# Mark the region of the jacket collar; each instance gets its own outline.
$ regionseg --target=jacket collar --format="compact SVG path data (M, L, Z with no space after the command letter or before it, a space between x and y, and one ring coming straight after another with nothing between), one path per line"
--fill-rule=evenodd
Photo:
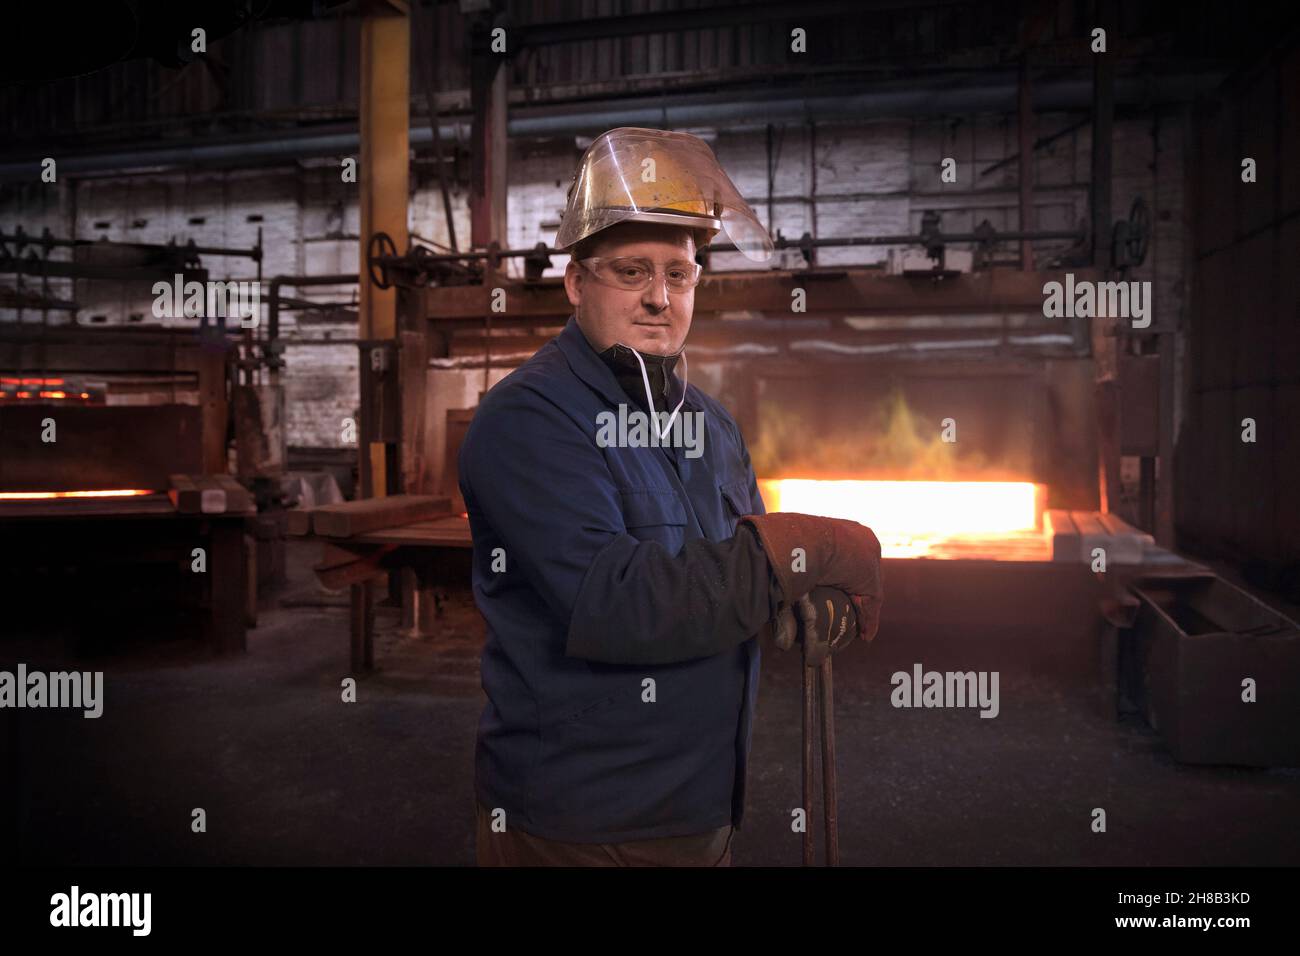
M575 315L571 315L564 328L555 341L575 374L613 406L627 403L628 397L612 371L591 345L577 323ZM682 397L683 387L680 378L675 374L669 374L668 379L667 407L670 411ZM683 409L699 410L699 406L691 400L689 393L682 405Z

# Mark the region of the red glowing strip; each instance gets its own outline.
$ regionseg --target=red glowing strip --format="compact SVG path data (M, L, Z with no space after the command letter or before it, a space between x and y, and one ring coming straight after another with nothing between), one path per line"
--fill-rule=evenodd
M64 400L78 397L76 395L62 390L42 390L36 393L36 397L46 399ZM23 390L14 392L14 397L21 398L31 398L33 394L29 391ZM89 393L82 391L79 395L80 399L89 400ZM0 398L8 397L7 393L0 392Z
M107 490L59 491L49 492L0 492L0 500L40 500L66 498L93 498L143 496L153 494L153 490L141 489L109 489Z
M0 378L0 384L25 385L48 386L66 384L63 378L51 378L47 379L37 378L9 378Z

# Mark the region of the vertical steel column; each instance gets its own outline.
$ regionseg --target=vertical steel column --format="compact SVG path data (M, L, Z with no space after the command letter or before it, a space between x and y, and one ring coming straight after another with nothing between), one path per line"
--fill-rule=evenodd
M1107 52L1094 54L1092 151L1091 156L1092 240L1093 265L1104 279L1112 268L1111 242L1112 168L1114 101L1114 50L1117 44L1115 8L1113 0L1097 0L1096 25L1106 29ZM1118 359L1119 341L1115 334L1116 316L1096 316L1092 321L1092 342L1097 388L1099 508L1103 511L1115 511L1120 507L1120 413L1118 394Z
M360 128L359 184L360 188L360 229L359 272L361 276L359 310L359 340L378 344L396 339L396 289L380 290L368 282L367 249L370 236L381 231L390 235L399 252L409 246L408 224L410 37L409 7L404 0L363 0L361 29ZM362 400L359 427L359 468L362 497L385 495L392 479L398 423L376 420L376 413L396 406L395 400L367 394L368 366L364 350L361 356ZM389 375L381 387L395 387L396 375Z
M802 661L802 777L801 796L805 817L805 828L802 838L802 862L804 866L813 866L815 862L814 835L813 831L815 790L815 752L817 736L817 720L816 697L817 684L816 671Z
M1018 92L1019 200L1019 228L1023 231L1036 229L1036 221L1032 201L1034 158L1034 122L1029 74L1029 56L1026 52L1021 55ZM1020 245L1022 271L1033 271L1035 267L1032 245L1030 239L1022 239Z
M517 39L506 33L506 52L494 52L491 48L493 23L486 15L473 20L470 31L471 89L472 124L471 129L471 150L472 154L470 204L471 218L471 246L477 249L486 249L495 240L508 249L506 205L507 119L507 72L504 67L511 43Z
M1111 265L1110 247L1112 214L1112 160L1115 68L1112 50L1117 38L1114 34L1113 0L1098 0L1096 25L1106 29L1107 53L1094 53L1093 90L1093 112L1091 153L1092 247L1093 266L1101 270L1109 269Z

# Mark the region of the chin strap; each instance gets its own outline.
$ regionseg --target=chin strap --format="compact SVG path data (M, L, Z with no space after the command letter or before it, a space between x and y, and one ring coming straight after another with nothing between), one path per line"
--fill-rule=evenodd
M683 366L683 381L682 395L673 411L669 417L662 434L657 434L661 444L666 438L684 401L688 379L688 365L684 349L679 353ZM647 373L644 361L637 350L625 345L636 358L641 370L647 401L647 407L650 412L652 422L655 415L653 402ZM665 370L665 376L671 373Z

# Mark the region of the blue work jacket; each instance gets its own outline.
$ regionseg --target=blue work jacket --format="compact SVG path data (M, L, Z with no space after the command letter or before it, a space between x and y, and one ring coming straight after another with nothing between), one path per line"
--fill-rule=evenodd
M475 766L475 794L486 807L506 810L506 823L542 837L572 842L612 842L684 835L740 823L761 659L757 637L768 611L738 613L724 580L700 589L708 559L692 565L690 556L735 536L738 517L765 511L745 445L733 419L718 402L691 385L680 413L703 413L703 443L697 458L682 447L603 447L597 439L599 415L628 405L628 396L571 316L563 331L489 391L476 412L459 453L459 473L473 538L473 593L488 626L480 673L488 700L479 724ZM656 649L672 644L671 621L684 608L703 633L718 635L725 650L678 651L666 662ZM668 409L683 395L681 381L669 375Z

